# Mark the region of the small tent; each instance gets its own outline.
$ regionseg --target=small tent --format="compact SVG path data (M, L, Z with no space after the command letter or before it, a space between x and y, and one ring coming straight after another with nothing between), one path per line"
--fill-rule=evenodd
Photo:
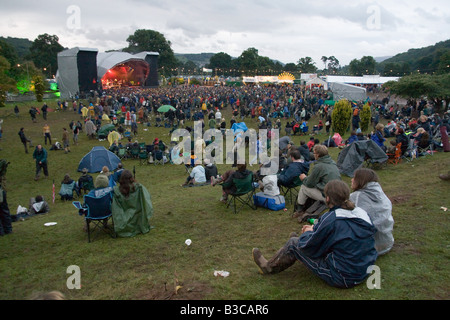
M352 143L341 151L338 156L337 163L340 173L348 176L353 177L355 171L361 167L366 159L370 159L373 163L382 163L387 161L388 157L384 151L372 140L363 140L361 141L356 141Z
M93 147L91 151L83 157L78 166L78 171L82 171L83 168L87 168L90 173L100 172L102 170L103 166L107 166L111 172L117 169L118 165L121 161L119 157L112 152L108 150L102 146Z

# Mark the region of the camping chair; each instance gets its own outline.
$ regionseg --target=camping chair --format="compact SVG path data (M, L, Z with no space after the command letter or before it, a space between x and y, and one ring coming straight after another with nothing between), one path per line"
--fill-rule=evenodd
M253 183L253 173L250 173L246 178L242 179L233 179L233 184L237 187L236 192L229 194L230 198L227 203L227 209L233 202L234 212L236 214L246 205L255 211L257 209L254 203L253 198L253 194L255 193L255 189ZM236 199L241 205L238 210L236 204ZM224 182L223 186L226 186Z
M294 203L292 199L296 199L300 188L302 184L302 182L299 177L296 177L295 179L290 186L285 186L281 185L281 191L287 202L292 203L290 204Z
M126 158L127 152L126 148L125 147L121 147L121 149L120 147L117 153L118 157L122 160Z
M393 164L395 165L401 162L402 158L401 142L396 145L395 152L393 153L386 153L388 157L387 163L389 164Z
M157 165L164 165L164 154L162 150L161 150L154 151L154 155L153 153L154 159L154 164Z
M139 157L140 149L138 145L133 145L130 149L130 154L131 158L138 159Z
M430 141L427 147L423 148L418 145L417 146L417 150L418 156L425 156L429 155L433 156L433 143L434 142Z
M140 161L141 166L143 163L146 164L148 163L149 157L149 152L148 154L147 149L145 143L140 143L139 146L139 156L138 154Z
M413 161L416 158L417 154L417 149L414 143L414 139L410 139L412 138L408 135L408 147L404 154L403 153L402 159L406 159L409 162Z
M111 218L112 221L112 214L111 207L112 199L110 193L107 193L101 197L96 198L92 196L86 195L84 197L84 205L86 209L85 214L85 219L87 228L88 238L88 242L91 242L91 235L97 230L101 230L108 234L115 239L116 235L114 229L114 225L110 226L109 227L108 222ZM93 224L93 228L90 227L91 221Z
M88 176L88 180L84 181L81 182L81 185L77 186L79 187L79 191L80 195L82 190L85 194L87 193L91 190L94 189L94 182L92 177L90 176Z

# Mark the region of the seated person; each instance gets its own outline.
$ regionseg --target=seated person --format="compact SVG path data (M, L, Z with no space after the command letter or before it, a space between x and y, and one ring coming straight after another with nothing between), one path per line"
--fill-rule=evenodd
M324 141L323 144L325 146L329 148L332 147L339 147L336 144L335 140L331 137L330 137Z
M300 236L292 232L289 241L271 258L266 260L258 248L254 248L252 252L254 260L262 274L276 274L290 267L299 259L307 268L331 286L341 288L350 288L363 282L368 276L368 267L374 265L377 258L377 254L374 237L376 230L367 212L353 204L349 199L350 189L344 181L332 180L324 188L326 203L329 211L323 214L315 225L304 225Z
M191 172L187 178L185 183L180 186L185 186L192 185L198 183L205 183L206 181L205 169L204 168L201 164L201 160L195 160L195 165Z
M416 146L422 149L426 149L430 144L430 136L428 132L424 129L422 128L418 128L416 133L414 136L414 142Z
M146 188L141 184L134 180L132 173L128 170L124 169L119 180L119 184L114 187L112 192L113 196L111 207L114 223L114 229L118 237L132 237L140 233L144 234L150 231L151 227L149 221L153 213L153 208L150 194Z
M386 151L386 147L384 144L384 143L386 140L383 135L384 125L380 123L378 123L375 128L376 129L374 133L371 135L371 139L384 151Z
M219 176L217 166L213 163L211 163L210 159L206 158L207 159L204 159L205 168L204 166L205 171L205 175L206 181L212 181L212 177L218 178Z
M294 209L296 211L293 217L300 217L304 211L306 211L305 205L308 198L318 201L326 202L323 191L327 183L332 180L341 180L340 172L335 162L328 153L328 148L323 145L315 145L313 149L313 154L316 161L315 162L313 168L308 176L305 174L300 174L300 180L302 181L302 185L298 194L297 202Z
M160 149L158 144L156 144L155 146L154 144L153 155L153 160L162 161L165 163L166 162L167 162L164 155L163 151Z
M12 219L9 208L7 200L7 192L0 185L0 236L6 235L7 234L11 234L13 230L12 225Z
M310 137L310 139L307 144L309 151L312 152L312 149L315 144L314 137Z
M305 141L301 140L303 141L300 141L300 147L299 145L298 149L302 157L305 161L309 161L310 159L310 152L308 147Z
M292 161L277 175L278 181L278 185L281 186L289 187L293 186L295 179L299 177L302 174L307 174L309 170L309 164L304 162L301 158L300 152L296 149L290 152L290 156Z
M409 141L408 138L404 132L404 129L400 127L398 127L395 132L395 140L397 144L401 143L401 154L403 155L406 151L408 148Z
M109 149L109 151L113 152L113 153L117 154L119 149L118 145L117 140L113 142Z
M59 193L60 197L61 195L61 200L73 200L73 192L76 191L76 182L70 178L69 174L66 174L63 179L61 183L61 187Z
M388 148L387 146L386 154L390 155L394 155L396 150L396 146L397 144L395 140L390 140L389 144L391 145Z
M359 130L359 133L357 129L357 137L358 141L362 141L367 140L367 136L366 138L363 133Z
M113 174L112 176L114 181L117 183L119 182L121 173L122 173L124 169L123 170L123 165L122 163L118 163L117 169Z
M350 195L350 201L354 203L357 207L361 208L367 212L374 226L378 230L375 234L375 248L377 251L378 255L386 254L393 247L394 241L393 234L392 234L394 222L392 214L392 204L390 200L385 194L380 186L377 174L373 170L365 168L361 168L355 171L354 176L351 180L351 187L354 191Z
M95 188L89 191L88 196L99 198L104 196L105 194L109 193L112 199L112 193L113 189L109 184L109 179L106 175L100 174L96 177L94 185ZM79 215L83 215L87 213L87 210L85 205L83 203L83 208L79 209Z
M91 190L94 186L94 181L92 176L88 174L88 170L87 168L83 168L82 171L82 175L78 180L78 191L79 191L83 190L85 193Z
M29 214L32 215L49 213L50 209L48 204L41 195L38 195L34 198L30 198L29 209Z
M218 183L223 182L222 187L222 196L220 200L221 201L226 203L228 199L228 195L236 192L237 188L234 183L233 179L244 179L248 177L248 175L253 174L250 170L247 170L246 164L237 164L237 170L233 171L234 170L229 170L222 175L219 179L214 179L213 186L214 186Z
M355 130L354 129L351 133L350 137L349 137L345 142L346 145L350 145L351 143L356 141L358 140L357 135Z

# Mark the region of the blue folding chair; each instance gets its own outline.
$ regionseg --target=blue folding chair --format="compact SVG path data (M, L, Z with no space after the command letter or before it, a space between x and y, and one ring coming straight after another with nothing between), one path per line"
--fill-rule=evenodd
M115 238L116 236L113 223L112 226L108 225L108 221L112 219L112 213L111 209L112 197L110 192L109 192L100 197L96 197L88 195L84 195L85 219L87 228L88 238L88 242L91 242L91 234L98 229L98 230L102 230L106 233L108 233L111 237ZM90 227L91 221L93 224L93 228Z

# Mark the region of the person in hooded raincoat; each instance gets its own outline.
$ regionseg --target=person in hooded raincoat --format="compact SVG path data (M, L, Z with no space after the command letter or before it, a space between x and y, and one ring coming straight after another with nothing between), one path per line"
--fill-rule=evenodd
M150 194L145 187L134 179L132 173L125 168L120 176L119 185L114 186L113 191L113 199L111 208L114 221L114 228L118 237L132 237L138 234L144 234L149 232L151 228L149 221L153 214L153 208Z
M357 206L365 210L370 217L377 231L375 235L375 247L379 256L390 251L394 243L393 230L394 220L392 214L392 203L383 191L379 182L377 174L373 170L366 168L361 168L355 171L351 184L353 191L350 195L350 200Z

